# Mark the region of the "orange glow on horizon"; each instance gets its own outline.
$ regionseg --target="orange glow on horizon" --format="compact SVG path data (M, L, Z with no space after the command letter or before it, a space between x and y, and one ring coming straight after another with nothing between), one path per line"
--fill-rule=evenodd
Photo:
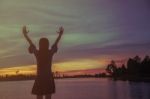
M82 60L77 60L62 62L53 64L52 71L54 72L58 71L59 72L65 72L74 71L78 71L77 74L82 74L78 72L84 70L96 69L100 69L105 67L103 66L107 63L103 60L96 60L84 59L80 59ZM0 70L0 74L3 75L11 75L26 74L35 74L36 72L36 65L30 65L26 66L16 66L8 68L1 68Z

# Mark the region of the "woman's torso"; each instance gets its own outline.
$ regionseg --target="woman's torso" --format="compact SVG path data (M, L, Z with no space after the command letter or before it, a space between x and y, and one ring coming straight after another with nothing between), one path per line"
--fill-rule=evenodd
M37 75L40 76L47 76L52 74L52 68L51 70L52 66L52 61L53 53L52 55L51 50L47 50L49 51L43 51L45 52L38 51L38 53L36 57L37 63Z

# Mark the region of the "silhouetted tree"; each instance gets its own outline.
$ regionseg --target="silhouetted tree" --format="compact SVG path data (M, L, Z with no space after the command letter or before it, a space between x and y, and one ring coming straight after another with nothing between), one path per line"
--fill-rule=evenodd
M110 75L115 76L116 76L117 68L115 61L112 60L110 64L109 63L106 69L106 70Z
M150 78L150 57L149 56L145 56L145 57L141 63L141 69L140 67L141 76L149 76Z
M129 75L135 75L133 76L141 74L140 73L140 72L141 58L138 56L134 57L133 59L131 58L130 57L127 63L127 70Z
M116 73L118 77L126 75L126 73L127 69L126 69L124 64L122 64L122 66L118 68L117 69Z

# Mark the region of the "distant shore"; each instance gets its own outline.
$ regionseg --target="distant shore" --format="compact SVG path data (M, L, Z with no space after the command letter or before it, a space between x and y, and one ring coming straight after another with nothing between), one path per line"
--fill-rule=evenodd
M141 77L133 77L135 76L130 77L132 76L128 77L129 76L121 77L114 77L107 75L77 75L73 76L66 76L58 77L54 77L54 79L62 79L77 78L109 78L115 81L122 81L137 82L146 82L150 83L150 77L143 77L145 78ZM37 75L16 75L18 76L14 75L16 76L12 75L14 76L10 75L12 76L0 76L0 82L9 81L22 81L31 80L35 80L36 76Z
M7 75L3 76L0 76L0 81L17 81L30 80L35 80L36 79L36 75ZM61 79L74 78L102 78L106 77L104 78L109 77L107 75L103 74L96 74L94 75L80 75L68 76L62 75L64 76L54 76L54 79Z

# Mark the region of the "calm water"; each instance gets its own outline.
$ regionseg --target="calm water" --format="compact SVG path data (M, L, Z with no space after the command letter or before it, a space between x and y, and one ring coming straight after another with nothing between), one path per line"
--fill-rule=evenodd
M117 82L109 80L110 79L65 79L61 80L56 80L56 94L53 95L52 99L150 99L150 83L133 83L118 81ZM0 82L0 99L35 99L35 96L30 94L33 83L33 81L18 81L14 82Z

